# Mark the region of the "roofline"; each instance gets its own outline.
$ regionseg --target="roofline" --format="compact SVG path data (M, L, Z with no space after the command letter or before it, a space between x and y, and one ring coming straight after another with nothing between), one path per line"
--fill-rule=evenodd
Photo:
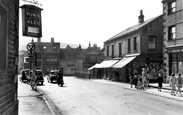
M116 39L115 40L118 39L119 37L125 36L134 32L137 31L151 22L160 17L163 15L162 13L161 15L148 19L152 21L149 21L148 23L145 24L146 24L132 31L125 34L118 36L117 35L126 30L126 29L131 28L129 27L123 30L124 30L113 36L113 37L109 38L108 40L104 41L104 43L106 43ZM147 20L144 22L142 24L149 20ZM117 36L116 38L115 36ZM133 27L133 26L130 26ZM151 19L152 19L152 20ZM137 25L137 24L136 24ZM141 25L141 24L140 24ZM135 25L134 25L135 26Z

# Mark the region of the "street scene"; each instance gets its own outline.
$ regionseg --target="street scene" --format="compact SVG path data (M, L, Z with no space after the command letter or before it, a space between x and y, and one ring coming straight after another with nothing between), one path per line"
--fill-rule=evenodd
M0 98L0 115L135 115L182 115L183 113L183 18L183 0L112 0L54 0L50 1L46 0L0 0Z
M123 114L124 115L135 115L133 114L142 115L163 115L161 114L170 115L178 115L182 114L183 99L183 95L171 96L171 90L167 88L168 89L162 89L162 93L158 91L157 87L153 87L153 85L155 86L158 84L150 84L151 87L147 88L144 90L139 90L135 88L131 88L130 84L108 81L110 80L94 79L89 80L87 79L83 79L73 76L71 77L64 77L64 81L65 83L63 87L59 87L56 82L51 83L47 82L47 78L45 76L45 81L44 85L38 86L38 89L44 98L40 101L36 102L38 94L36 95L35 94L24 96L22 95L26 95L25 92L34 92L29 85L20 82L19 86L25 85L29 86L24 93L19 88L20 95L19 95L21 115L25 114L28 115L41 113L45 115L51 114L62 115L119 115ZM32 107L34 102L39 109L36 109ZM29 98L35 98L35 101L29 102ZM47 100L45 105L44 100ZM27 100L23 99L26 98ZM31 111L35 110L37 111ZM25 105L28 104L30 105Z

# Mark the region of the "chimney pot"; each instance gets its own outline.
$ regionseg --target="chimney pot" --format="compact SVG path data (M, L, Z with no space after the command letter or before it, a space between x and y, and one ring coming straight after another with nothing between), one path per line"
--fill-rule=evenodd
M140 10L140 14L138 18L139 20L140 25L141 24L145 21L144 20L143 10Z

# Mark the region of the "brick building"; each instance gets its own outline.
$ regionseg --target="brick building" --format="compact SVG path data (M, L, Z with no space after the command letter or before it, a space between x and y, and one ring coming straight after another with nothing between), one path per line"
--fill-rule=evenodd
M163 5L163 9L164 29L164 61L167 72L167 76L168 76L173 73L179 73L183 74L183 36L183 0L162 0Z
M103 77L113 77L109 79L111 79L119 81L128 82L129 80L129 76L135 72L137 72L140 76L142 68L146 68L149 71L150 75L150 79L156 79L156 76L159 70L162 66L163 58L162 52L163 48L163 19L162 15L152 18L146 21L144 21L144 16L142 11L141 9L138 19L138 24L128 28L104 42L105 52L104 50L105 60L100 64L103 72ZM114 61L114 60L118 59L118 62ZM114 63L111 62L113 61Z
M18 61L18 54L19 30L19 0L0 0L0 115L18 115L18 100L17 95L18 95L17 91L18 85L17 79Z

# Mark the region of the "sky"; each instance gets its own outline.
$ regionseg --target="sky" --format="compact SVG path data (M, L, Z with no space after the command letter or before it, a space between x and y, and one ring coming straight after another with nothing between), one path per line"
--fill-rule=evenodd
M138 17L140 14L140 10L143 10L144 18L145 21L154 17L158 16L162 14L162 5L161 0L38 0L38 3L42 4L41 8L43 8L42 13L42 35L41 42L50 42L51 38L54 38L55 42L65 43L85 46L87 47L91 42L91 45L95 44L99 47L103 48L104 42L125 29L134 25L138 24ZM30 37L22 37L21 22L21 8L20 10L20 28L19 32L20 38L19 43L20 49L26 48L26 44L30 42L33 39ZM21 1L20 5L27 3ZM37 41L35 37L34 41Z

